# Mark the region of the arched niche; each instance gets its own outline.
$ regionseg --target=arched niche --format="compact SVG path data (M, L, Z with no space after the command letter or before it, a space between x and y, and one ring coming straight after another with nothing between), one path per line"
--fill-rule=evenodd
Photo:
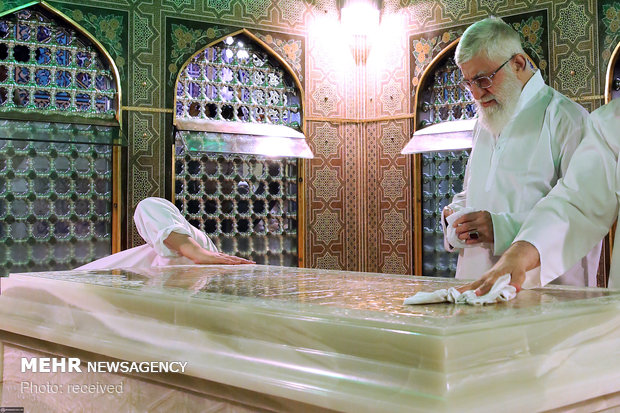
M441 209L450 202L454 194L461 191L468 154L467 150L449 151L436 151L431 150L414 155L413 170L414 183L413 187L414 205L414 275L452 276L456 269L456 257L443 249L443 234L440 221ZM454 62L454 54L460 38L448 45L432 60L422 74L414 96L415 117L414 132L434 124L461 119L472 119L475 115L475 107L471 98L457 86L462 77L460 71Z
M15 272L70 269L120 250L120 145L125 143L121 131L120 81L116 65L102 45L89 33L61 12L45 2L31 2L0 14L0 157L4 166L1 179L0 238L4 248L0 254L0 267L5 272Z
M606 74L605 90L604 95L606 104L610 102L614 99L620 99L620 42L615 48L611 55L610 60L607 67ZM612 252L615 241L614 237L617 224L615 221L609 234L604 238L601 256L601 261L599 267L599 273L597 279L597 285L600 287L607 287L608 284Z
M183 64L176 79L173 122L175 131L173 201L191 223L206 233L223 252L252 259L258 263L291 266L303 266L304 203L302 179L302 159L313 156L305 140L303 112L303 88L288 63L250 31L241 29L219 39L198 50Z
M471 147L471 134L476 113L476 108L470 94L459 87L462 75L454 60L455 50L461 38L457 38L436 55L422 74L414 95L415 113L414 136L407 147L420 137L422 142L418 144L413 164L414 200L414 275L452 277L456 270L457 255L446 252L443 245L443 232L440 220L442 208L450 203L454 195L462 191L465 169ZM421 135L415 133L424 129L440 131ZM537 67L532 58L525 54L532 69ZM446 129L450 129L450 135L446 138ZM436 128L440 124L445 124L440 128ZM450 139L455 145L450 146Z
M612 53L607 69L606 74L605 97L605 102L608 103L613 99L617 99L620 98L620 43L618 43Z

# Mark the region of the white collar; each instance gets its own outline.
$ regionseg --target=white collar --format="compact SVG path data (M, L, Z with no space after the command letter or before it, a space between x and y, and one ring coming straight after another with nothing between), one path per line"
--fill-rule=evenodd
M540 90L544 88L545 84L539 69L537 70L524 86L520 95L515 112L515 115L521 112L525 108L528 103Z

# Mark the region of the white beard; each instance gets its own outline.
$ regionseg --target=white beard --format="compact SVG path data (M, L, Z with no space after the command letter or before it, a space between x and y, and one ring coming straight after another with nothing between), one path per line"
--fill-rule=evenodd
M523 86L512 69L507 68L503 81L494 94L485 96L484 101L495 100L496 104L489 107L483 107L480 100L475 101L480 120L484 128L497 137L512 118L516 110L517 105Z

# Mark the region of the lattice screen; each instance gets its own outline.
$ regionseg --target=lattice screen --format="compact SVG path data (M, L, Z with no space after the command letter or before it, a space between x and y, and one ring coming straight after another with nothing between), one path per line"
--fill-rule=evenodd
M3 275L14 272L70 269L111 253L111 148L107 145L73 144L0 140L0 270Z
M35 5L0 18L0 118L17 114L20 120L0 120L0 277L12 272L69 269L109 254L111 250L112 148L108 137L115 132L118 137L118 124L115 120L116 108L116 87L105 57L93 48L91 43L84 35L77 33L63 20L48 9ZM97 126L87 123L96 118L98 124L115 126Z
M268 159L250 155L224 154L199 154L184 152L183 145L177 146L175 193L175 203L191 224L205 232L221 251L253 260L261 264L297 266L297 160L292 158Z
M242 35L238 35L206 49L197 54L182 72L177 83L177 96L176 105L177 117L189 119L193 118L223 120L239 122L281 124L299 129L301 124L299 91L295 87L291 77L275 60L271 58L249 39Z
M251 259L261 264L298 266L297 212L298 195L297 190L298 158L269 158L262 156L229 153L193 152L186 147L181 133L176 133L175 204L192 224L206 233L222 252ZM263 50L261 46L245 34L238 34L197 53L180 73L176 88L176 119L225 121L230 123L283 125L297 130L301 130L301 93L291 76L279 62Z
M92 114L115 115L114 98L116 92L111 74L97 52L80 39L73 30L61 26L41 12L22 10L0 20L0 108L21 107L46 111L78 111L85 115Z
M423 275L431 276L454 277L458 254L446 252L443 245L443 234L440 220L443 207L450 203L454 195L462 190L465 169L468 157L468 151L456 152L434 152L422 154L422 188L423 256ZM458 85L462 78L462 74L452 59L448 58L435 71L434 78L423 95L425 99L418 117L422 118L421 126L452 120L465 119L472 119L475 115L475 106L469 93L462 90Z

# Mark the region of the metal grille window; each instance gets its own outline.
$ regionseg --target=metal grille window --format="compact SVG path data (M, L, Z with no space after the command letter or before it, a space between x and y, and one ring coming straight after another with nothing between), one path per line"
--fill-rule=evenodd
M176 85L175 140L175 204L193 225L203 231L213 240L220 251L251 259L261 264L298 266L298 157L313 157L301 131L301 91L295 79L275 56L269 54L249 32L243 30L197 52L182 68Z
M429 102L423 102L422 111L428 113L428 116L422 120L421 126L423 127L433 123L448 121L470 119L475 116L475 105L470 92L461 88L459 84L462 80L462 73L452 59L447 59L444 65L442 65L435 71L433 83L431 87L431 94Z
M297 160L289 158L277 159L268 159L251 155L223 154L197 154L184 151L184 146L177 146L175 193L175 203L191 224L205 232L221 251L253 260L260 264L297 266Z
M0 277L12 272L70 269L112 253L112 206L114 150L112 144L120 143L119 124L117 120L118 102L118 80L113 63L92 38L79 32L57 11L44 2L0 17Z
M62 27L42 13L25 9L0 20L0 111L17 107L35 109L42 111L55 111L78 112L87 116L91 114L106 115L111 118L115 116L114 97L116 92L110 71L106 69L97 52L80 40L73 30Z
M3 275L13 272L19 272L68 269L91 261L95 258L110 254L111 244L111 148L106 145L77 144L0 140L0 267Z
M301 124L299 95L291 77L263 51L256 47L245 36L239 35L225 40L196 54L181 73L177 85L176 113L178 118L193 118L275 124L284 125L299 129Z
M465 151L451 152L432 152L422 154L422 181L423 267L422 275L431 276L453 277L456 270L457 255L446 252L443 245L443 233L440 220L443 207L449 204L455 194L462 191L465 168L469 154ZM421 126L447 121L469 119L475 117L475 106L470 93L462 90L458 85L462 78L462 74L452 59L448 59L435 70L434 78L425 96L425 101L422 105Z

